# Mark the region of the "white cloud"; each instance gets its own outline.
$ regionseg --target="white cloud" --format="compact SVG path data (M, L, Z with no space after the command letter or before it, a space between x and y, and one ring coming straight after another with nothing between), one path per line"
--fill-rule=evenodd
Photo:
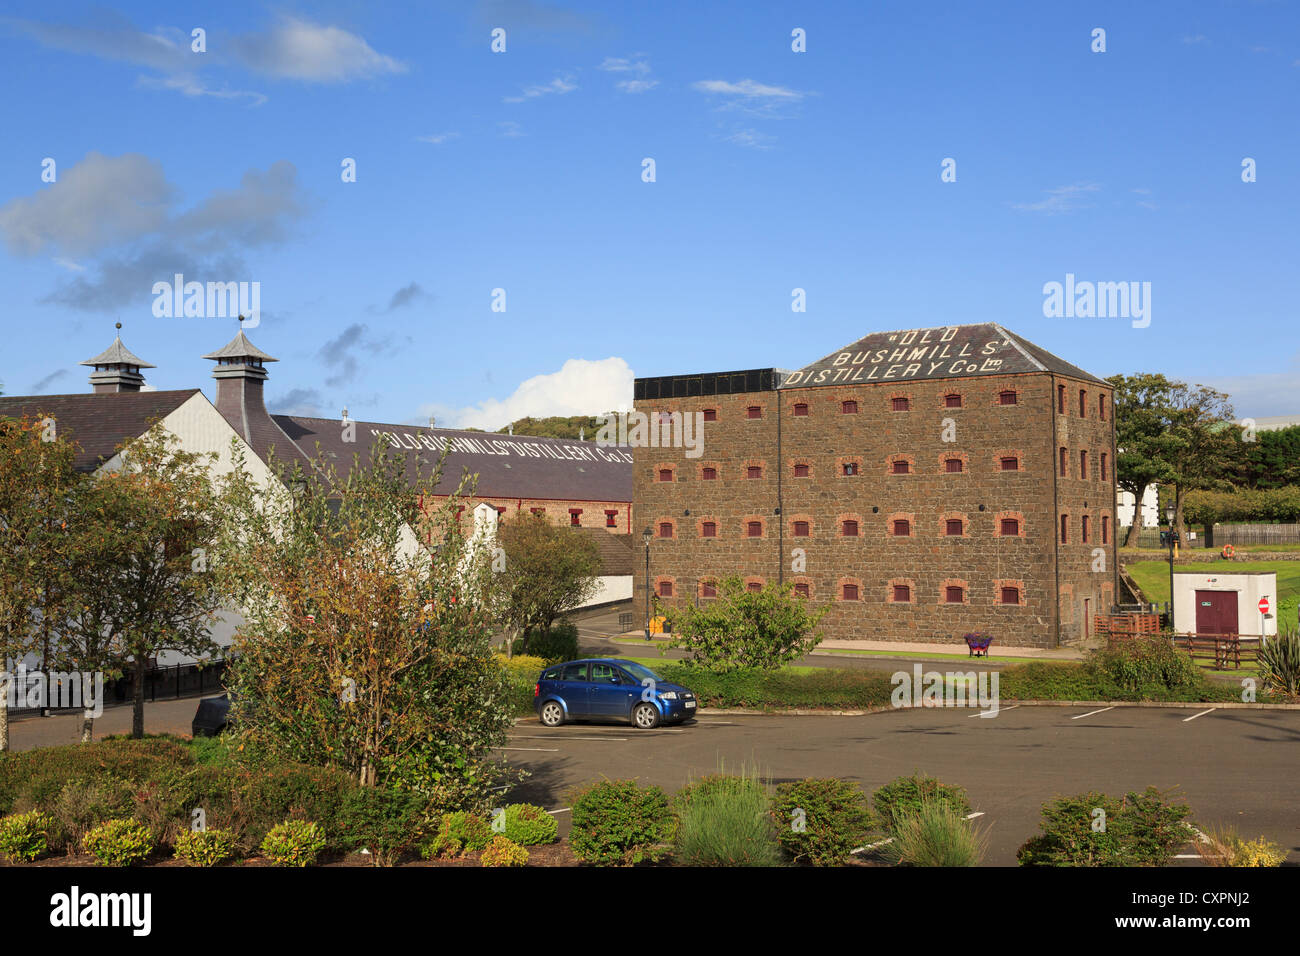
M321 25L286 15L271 30L260 34L253 33L231 38L230 48L236 59L249 69L268 76L320 83L338 83L385 74L407 72L407 66L396 59L376 52L363 38L338 27Z
M578 88L571 76L555 77L550 83L525 87L520 96L504 98L504 102L517 103L551 94L563 95Z
M734 132L726 137L727 141L740 146L763 150L770 149L773 137L751 129L743 129Z
M501 136L509 138L521 137L527 135L522 129L521 124L514 121L502 121L497 124Z
M438 145L460 137L460 132L447 132L445 133L433 134L426 136L415 137L417 141Z
M1042 212L1049 214L1057 214L1092 205L1086 201L1087 194L1100 191L1100 185L1089 183L1080 183L1053 188L1047 191L1047 198L1033 203L1013 203L1012 207L1023 211Z
M1280 372L1227 376L1196 377L1195 381L1227 394L1237 417L1259 417L1279 415L1292 415L1300 412L1300 400L1295 397L1300 394L1300 355L1292 357L1289 369Z
M417 420L426 420L431 413L440 424L449 427L474 427L494 430L522 417L593 415L630 408L632 399L634 374L623 358L611 357L600 360L568 359L558 372L535 376L526 380L509 396L503 399L488 399L472 406L457 408L435 403L421 405Z
M745 79L734 83L722 80L714 80L698 81L692 85L696 90L708 93L742 97L748 99L797 100L802 99L805 94L787 88L759 83L751 79Z
M620 80L615 84L617 89L627 93L634 94L645 92L657 86L659 81L650 76L652 70L648 61L639 54L630 58L607 57L598 67L601 71L626 74L634 74L636 78Z
M1182 37L1182 43L1190 45L1194 45L1208 42L1208 38L1202 34L1198 34L1196 35L1186 35Z

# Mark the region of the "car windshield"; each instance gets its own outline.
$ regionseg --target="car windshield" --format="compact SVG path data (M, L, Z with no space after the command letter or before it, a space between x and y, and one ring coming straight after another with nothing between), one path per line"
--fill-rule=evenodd
M661 678L648 668L635 662L620 662L622 667L639 682L649 679L657 684L663 682Z

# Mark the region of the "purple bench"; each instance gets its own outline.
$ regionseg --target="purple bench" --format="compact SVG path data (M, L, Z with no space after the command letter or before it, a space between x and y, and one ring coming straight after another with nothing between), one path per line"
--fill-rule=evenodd
M981 657L987 657L989 647L993 641L993 636L973 633L964 635L964 639L968 646L969 650L968 656Z

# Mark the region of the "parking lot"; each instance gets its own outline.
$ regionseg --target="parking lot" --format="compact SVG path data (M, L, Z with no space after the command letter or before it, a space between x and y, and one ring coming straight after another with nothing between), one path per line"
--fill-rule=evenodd
M920 771L966 788L980 824L989 828L988 864L1014 866L1016 849L1038 830L1040 807L1055 795L1099 791L1115 796L1147 787L1176 788L1177 800L1191 805L1193 822L1236 826L1245 837L1264 836L1290 850L1292 862L1300 861L1300 798L1297 794L1300 712L1201 708L1186 709L1009 706L993 716L978 710L947 708L902 710L855 717L702 715L693 725L640 732L627 725L580 723L549 730L530 718L518 722L499 756L532 775L510 795L554 809L565 828L570 794L574 787L604 778L633 778L674 791L696 776L751 766L775 783L815 776L837 776L853 779L870 792L897 776Z

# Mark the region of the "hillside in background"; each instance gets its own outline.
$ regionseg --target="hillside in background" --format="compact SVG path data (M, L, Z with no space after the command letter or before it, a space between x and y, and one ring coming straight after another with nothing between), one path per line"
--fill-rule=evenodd
M505 434L513 428L513 435L569 439L579 439L581 431L583 439L590 441L595 440L596 433L602 423L602 418L595 416L577 416L563 417L556 416L543 418L525 417L517 420L511 425L498 430L498 434Z

